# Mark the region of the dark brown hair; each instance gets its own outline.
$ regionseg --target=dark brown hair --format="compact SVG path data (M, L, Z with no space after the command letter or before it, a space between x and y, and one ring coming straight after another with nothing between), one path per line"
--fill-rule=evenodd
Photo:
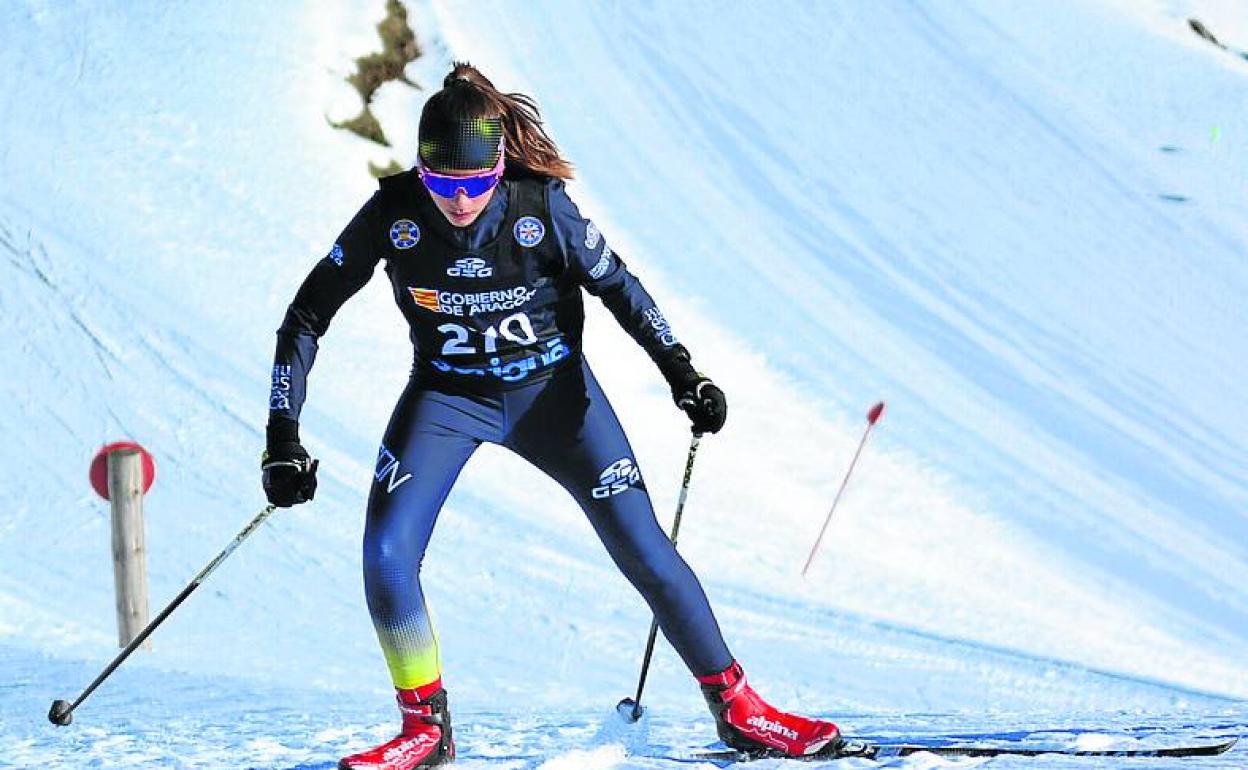
M455 62L452 71L444 78L443 89L430 98L424 108L425 114L432 110L440 117L449 120L468 120L473 118L502 117L506 159L509 170L566 179L573 178L573 165L561 156L557 147L544 129L536 102L529 96L519 93L502 93L478 70L467 62Z

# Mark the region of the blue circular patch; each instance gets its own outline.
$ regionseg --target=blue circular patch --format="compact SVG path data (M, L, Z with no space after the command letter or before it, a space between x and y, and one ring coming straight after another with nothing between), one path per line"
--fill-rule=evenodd
M545 234L545 228L541 220L532 216L524 216L516 222L513 231L516 240L522 247L532 248L541 242Z
M410 249L418 243L421 235L420 230L416 223L407 219L401 219L392 224L389 233L393 245L398 249Z

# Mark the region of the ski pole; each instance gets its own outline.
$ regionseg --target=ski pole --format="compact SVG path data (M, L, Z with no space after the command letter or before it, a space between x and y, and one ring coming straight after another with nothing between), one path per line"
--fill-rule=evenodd
M151 634L248 536L252 534L277 507L271 504L260 511L223 551L204 568L153 621L149 623L77 698L72 704L64 700L55 700L47 716L51 722L59 726L68 726L72 721L72 712L138 648Z
M657 617L652 619L635 698L624 698L617 705L617 711L627 722L634 723L639 720L643 711L641 699L657 638L658 626ZM692 437L670 539L675 548L696 454L702 434L695 431Z
M831 507L816 541L801 572L804 578L825 535L832 516L852 473L872 429L883 413L885 405L882 401L875 404L868 413L868 424L848 469L835 496Z

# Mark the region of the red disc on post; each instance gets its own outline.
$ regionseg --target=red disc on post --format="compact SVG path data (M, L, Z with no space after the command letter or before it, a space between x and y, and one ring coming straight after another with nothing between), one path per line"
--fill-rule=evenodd
M149 491L154 482L155 476L155 464L153 456L139 444L131 441L120 441L105 445L97 453L90 464L89 477L93 489L105 500L109 500L108 483L107 456L113 452L121 450L137 450L141 455L144 495Z

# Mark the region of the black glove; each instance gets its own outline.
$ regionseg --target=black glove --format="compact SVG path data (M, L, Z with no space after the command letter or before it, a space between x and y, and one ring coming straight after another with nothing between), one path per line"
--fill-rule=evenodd
M688 351L680 344L669 349L658 362L660 369L671 388L673 399L677 406L686 412L692 423L692 430L698 434L719 432L726 419L727 407L725 395L709 378L699 373L693 368Z
M275 420L267 429L266 449L262 456L262 484L269 502L274 505L285 508L312 500L317 486L316 475L319 461L310 459L308 454L299 441L297 424L289 420Z

